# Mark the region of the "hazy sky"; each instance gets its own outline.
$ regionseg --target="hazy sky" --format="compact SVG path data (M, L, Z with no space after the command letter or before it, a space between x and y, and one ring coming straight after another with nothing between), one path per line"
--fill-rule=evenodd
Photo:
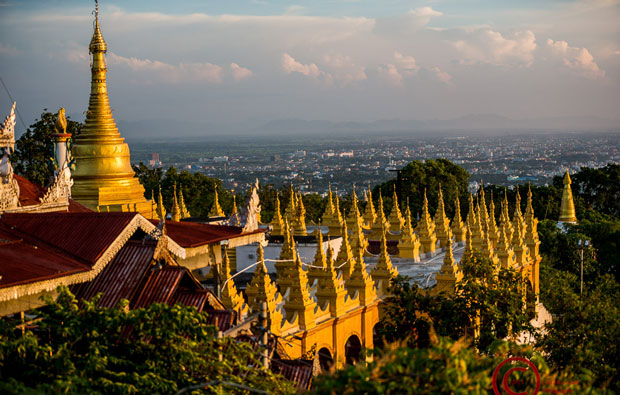
M104 1L100 5L100 23L108 48L108 83L110 97L116 120L171 119L218 122L289 118L370 121L380 119L445 119L470 114L494 114L515 118L590 116L620 119L620 0L441 0L427 1L375 0L310 0L294 2L264 0ZM90 73L87 47L92 34L93 4L87 0L59 1L0 1L0 75L14 96L27 125L46 108L66 107L69 114L83 114L88 104ZM5 92L0 88L0 111L3 117L11 105Z

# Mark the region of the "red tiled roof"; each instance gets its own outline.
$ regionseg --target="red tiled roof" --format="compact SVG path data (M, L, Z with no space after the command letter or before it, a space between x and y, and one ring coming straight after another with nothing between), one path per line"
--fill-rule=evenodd
M14 213L6 213L1 216L0 222L20 231L38 240L54 246L74 257L82 259L92 265L106 250L137 214L133 213L91 213L34 213L30 214Z
M121 299L126 299L130 300L141 282L148 267L151 262L156 245L154 242L143 243L139 241L128 241L112 260L102 271L96 278L89 282L76 285L72 288L77 298L89 300L101 291L102 295L98 305L105 307L115 307Z
M182 277L186 274L184 268L180 267L167 266L160 269L154 269L147 275L147 279L139 294L135 297L135 301L129 307L136 308L143 308L147 307L153 303L168 303L181 281Z
M166 220L166 227L168 236L183 248L191 248L251 234L266 232L262 228L255 231L244 233L241 227L205 224L190 222L181 222ZM159 220L150 220L153 224L157 225Z
M40 200L44 195L45 191L43 187L37 185L25 178L19 175L14 174L14 178L17 182L19 186L20 190L20 194L19 199L21 206L28 206L37 204L41 204Z
M90 271L90 267L76 260L70 258L42 245L33 244L18 237L14 233L0 225L0 288L9 287L57 278L77 273Z
M94 212L94 211L83 205L72 199L69 199L68 213L69 212Z

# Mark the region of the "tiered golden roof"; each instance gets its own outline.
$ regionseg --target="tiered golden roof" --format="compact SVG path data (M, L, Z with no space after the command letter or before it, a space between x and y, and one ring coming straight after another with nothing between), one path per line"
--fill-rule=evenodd
M272 229L271 234L274 235L283 235L284 222L281 213L281 205L279 197L279 194L277 194L273 218L271 224Z
M177 194L176 181L173 186L173 203L171 209L171 220L174 221L180 221L181 217L181 210L178 203Z
M562 201L561 202L559 222L572 223L577 223L577 221L575 209L571 187L571 180L568 169L567 169L564 176L563 183Z
M185 204L184 199L182 188L182 185L180 185L179 192L179 204L180 214L182 219L191 217L191 215L188 210Z
M270 331L276 335L280 333L281 325L283 320L283 316L281 312L278 308L278 304L281 303L281 296L278 292L276 286L269 277L264 261L264 252L262 247L259 243L257 250L257 265L250 285L246 288L245 292L248 298L248 303L254 313L260 311L260 306L261 302L266 302L267 306L267 310L270 318Z
M366 201L367 201L365 210L363 216L364 223L364 227L369 228L375 223L376 219L376 212L374 206L372 195L370 187L369 187L366 193Z
M378 205L376 212L375 219L370 228L370 234L368 238L372 240L380 240L386 228L389 228L389 224L385 216L382 196L383 195L379 194Z
M154 212L154 201L146 201L144 188L136 177L131 165L129 148L120 134L114 120L108 99L106 76L107 68L105 56L107 46L102 36L97 13L95 20L94 32L89 47L89 52L92 56L91 69L91 88L89 105L84 125L72 148L72 154L75 159L75 169L72 175L74 183L71 194L74 200L96 211L136 211L150 219Z
M340 248L336 258L336 266L340 269L338 269L342 274L343 279L346 280L350 277L354 264L354 260L352 251L351 246L349 242L349 235L346 221L343 221L341 234L342 240Z
M156 212L159 219L161 220L165 220L166 214L167 214L164 205L161 190L161 186L160 184L159 188L157 206Z
M301 193L299 193L296 208L296 215L294 225L294 235L307 235L306 220L306 212Z
M231 278L230 263L229 258L227 253L223 253L222 271L225 283L221 291L221 296L220 298L224 306L228 309L234 310L241 316L247 315L248 307L242 295L238 292L233 279Z
M325 211L322 216L322 224L328 227L328 236L336 236L340 234L341 225L342 219L340 214L333 202L333 197L332 190L330 184L328 195L328 203L326 207Z
M388 221L390 225L390 231L395 233L401 231L405 223L405 219L404 219L400 210L398 198L396 191L396 187L394 185L393 195L392 202L393 200L392 208L389 216Z
M296 256L291 275L291 281L287 300L285 301L284 308L287 316L287 320L291 320L297 313L299 325L302 330L310 329L316 325L315 318L315 312L317 305L310 295L308 288L308 279L305 271L302 267L302 263L300 257Z
M539 219L535 218L532 204L532 197L531 186L528 188L527 203L525 216L526 228L525 241L529 251L530 259L539 261L541 258L539 252L540 241L537 230L538 220Z
M499 237L499 231L495 217L495 207L493 199L493 194L491 193L489 208L488 226L489 238L494 249L497 246Z
M353 270L350 276L345 283L347 290L352 297L355 297L355 293L357 293L361 305L365 305L373 302L376 298L376 291L374 282L368 272L363 257L365 249L365 242L361 226L361 221L358 221L356 228L353 233L353 238L356 242L354 248L355 253Z
M346 312L348 308L352 307L352 300L348 295L341 277L340 279L334 266L332 246L328 246L325 271L326 275L319 278L317 290L315 294L319 304L323 306L328 302L331 316L336 317L340 316Z
M325 269L326 267L326 259L323 247L323 236L319 226L316 231L317 235L317 245L315 254L314 259L312 263L308 269L307 275L309 283L311 286L315 284L315 281L326 275Z

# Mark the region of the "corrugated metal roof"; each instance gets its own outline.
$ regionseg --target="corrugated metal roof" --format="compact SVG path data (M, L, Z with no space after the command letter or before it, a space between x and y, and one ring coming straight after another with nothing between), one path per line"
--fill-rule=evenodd
M100 292L103 294L98 305L105 307L115 307L121 299L126 299L130 300L141 282L148 267L151 262L156 245L154 242L128 241L109 264L105 267L99 275L92 281L74 286L74 294L80 299L90 299Z
M191 248L203 245L243 236L251 234L265 232L261 229L251 232L243 233L243 229L240 227L220 225L216 225L188 222L179 222L167 220L166 227L168 236L183 248ZM158 220L151 220L152 224L158 225Z
M282 375L289 380L295 383L300 390L309 390L313 375L313 366L311 362L297 359L293 360L273 359L271 361L271 370Z
M185 274L185 269L181 267L176 267L168 266L160 269L155 268L147 274L147 278L142 289L130 305L131 308L143 308L147 307L153 303L169 303L170 300L182 278Z
M0 222L5 224L43 242L48 243L75 257L80 258L93 265L97 260L137 214L133 213L91 213L33 213L29 214L17 213L7 213L2 215Z
M202 311L208 298L208 294L206 290L193 290L184 288L180 288L176 290L176 291L171 299L170 298L169 304L172 305L179 303L188 306L194 306L198 311Z
M0 288L8 287L56 278L90 270L89 266L61 254L43 245L36 245L17 237L14 233L0 225Z
M83 205L72 199L69 199L69 203L68 210L70 212L94 212L94 211Z
M215 325L218 329L220 331L224 332L231 328L236 323L237 313L233 310L216 310L210 309L205 311L208 315L207 318L207 322L212 325Z

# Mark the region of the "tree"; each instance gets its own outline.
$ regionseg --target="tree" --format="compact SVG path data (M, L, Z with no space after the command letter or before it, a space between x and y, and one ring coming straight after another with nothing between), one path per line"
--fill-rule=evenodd
M443 295L432 296L424 294L416 284L412 285L404 278L397 278L391 289L392 296L385 301L383 317L379 331L379 335L389 342L400 341L407 341L410 347L424 347L429 344L431 337L431 327L439 336L446 336L455 340L465 336L471 336L474 328L478 330L474 340L477 347L482 350L486 349L495 341L510 337L515 337L523 331L531 331L530 318L523 305L525 281L516 270L509 268L500 268L497 272L492 262L477 254L463 257L459 265L464 277L458 282L453 296Z
M35 121L16 142L15 151L11 156L11 162L16 173L39 185L44 186L53 178L53 170L51 166L53 153L53 142L52 135L55 131L54 124L56 119L56 115L44 109L40 119ZM74 139L78 136L83 126L82 123L70 120L67 116L67 133L72 133Z
M66 288L62 288L57 301L49 300L48 308L40 310L41 316L36 328L27 330L23 333L14 329L15 323L6 318L1 320L0 355L0 392L10 393L174 393L187 386L218 380L237 383L274 393L292 393L293 389L289 382L261 367L257 352L245 343L238 342L231 338L217 338L215 327L207 324L205 313L197 312L193 306L154 304L145 309L127 310L127 300L121 302L118 308L102 308L97 305L97 297L91 301L77 301ZM207 390L212 393L244 393L233 388L214 385Z
M401 203L402 207L408 199L413 216L422 212L424 190L426 192L429 203L429 209L433 215L437 205L439 184L442 188L446 211L449 216L454 215L454 202L458 191L462 210L467 210L466 196L470 175L466 170L446 159L438 159L423 161L413 161L403 168L401 175L403 179L401 186L402 190ZM373 198L378 199L379 193L390 198L387 203L391 206L391 197L397 180L393 179L377 186L373 190ZM467 212L463 211L462 216Z
M527 347L520 347L510 343L501 342L495 343L489 353L483 354L478 353L463 340L455 341L444 338L440 338L428 348L413 348L395 344L383 350L375 350L373 360L369 362L361 362L354 366L350 365L341 370L318 376L313 382L312 392L318 394L480 394L492 394L493 380L493 373L497 366L508 357L523 357L531 361L540 373L542 387L546 392L569 393L595 393L590 387L592 380L587 374L578 375L573 373L556 373L549 368L540 354ZM534 389L536 377L531 370L524 372L507 372L514 365L507 365L498 371L496 385L502 389L504 374L508 375L510 388L517 393L529 393L521 391Z

